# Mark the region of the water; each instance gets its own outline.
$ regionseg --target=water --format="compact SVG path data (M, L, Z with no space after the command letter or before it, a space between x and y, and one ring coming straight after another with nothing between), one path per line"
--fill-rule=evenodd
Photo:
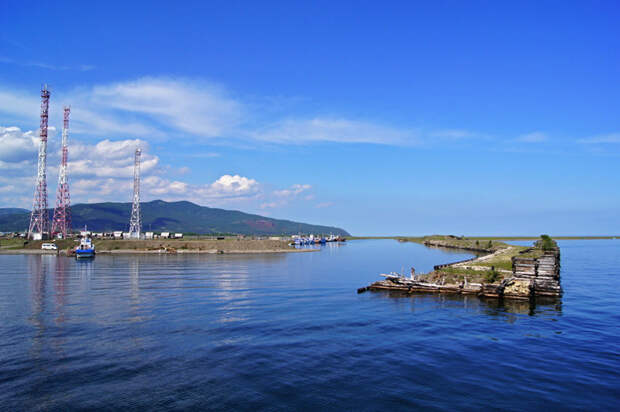
M378 274L415 265L418 272L428 270L435 264L464 259L469 255L429 249L416 244L371 240L351 242L312 253L242 256L224 255L178 256L98 256L94 261L82 262L55 256L0 256L0 409L13 410L35 409L58 410L93 408L119 409L314 410L378 410L409 409L474 410L485 408L509 410L616 409L620 403L620 240L589 241L561 241L563 298L558 302L500 304L475 298L434 295L407 296L375 293L356 294L356 289L378 279Z

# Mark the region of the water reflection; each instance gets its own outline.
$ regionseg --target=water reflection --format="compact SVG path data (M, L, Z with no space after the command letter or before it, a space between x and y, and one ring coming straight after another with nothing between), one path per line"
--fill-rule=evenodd
M46 330L46 326L44 313L46 308L46 297L47 287L46 282L48 271L50 256L41 255L29 256L28 263L30 274L32 299L31 297L32 307L31 314L29 318L35 329L35 332L32 339L31 353L31 357L35 359L39 358L44 347L43 340Z
M54 290L55 288L55 310L57 314L55 320L57 324L62 324L65 320L65 309L67 294L68 266L67 258L61 257L55 257Z
M469 295L420 293L410 293L399 291L371 291L374 296L398 300L409 299L412 303L412 308L418 303L422 303L434 302L440 308L453 307L457 304L467 310L481 311L485 314L491 316L500 316L507 313L513 314L533 316L544 315L560 315L562 311L562 302L560 298L543 297L539 297L531 299L502 299L478 297L473 295Z

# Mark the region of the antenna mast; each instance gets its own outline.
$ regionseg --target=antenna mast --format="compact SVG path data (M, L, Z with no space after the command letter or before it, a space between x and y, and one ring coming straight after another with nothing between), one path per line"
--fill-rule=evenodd
M49 225L47 207L46 161L47 149L48 116L50 92L47 89L47 85L43 85L41 92L41 103L40 126L39 135L40 133L40 141L38 157L38 166L33 205L28 233L28 238L38 238L43 239L45 235L49 232Z
M141 234L141 225L140 202L140 163L141 149L137 148L135 152L134 171L134 181L133 202L131 216L130 220L129 235L130 238L135 238L139 239Z
M67 233L71 231L70 196L67 175L68 145L68 135L69 123L70 107L65 106L64 111L62 141L62 156L59 175L56 204L52 225L52 235L62 234L62 238L67 238Z

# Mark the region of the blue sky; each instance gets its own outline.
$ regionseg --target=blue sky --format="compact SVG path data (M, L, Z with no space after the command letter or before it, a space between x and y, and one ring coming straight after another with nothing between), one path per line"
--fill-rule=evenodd
M100 2L96 4L5 1L0 6L0 206L31 207L35 171L40 85L47 82L51 89L49 180L50 204L54 202L63 103L71 105L70 180L73 202L131 200L131 156L137 144L144 149L143 199L193 200L197 203L322 224L338 225L358 235L451 233L458 234L620 234L619 208L620 144L620 28L620 6L615 2L311 2L144 2Z

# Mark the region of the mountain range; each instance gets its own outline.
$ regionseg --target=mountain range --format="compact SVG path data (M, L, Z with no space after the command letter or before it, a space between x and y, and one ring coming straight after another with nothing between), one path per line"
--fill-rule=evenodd
M156 200L141 203L142 230L158 232L163 231L206 234L281 235L289 235L301 233L330 234L348 236L348 232L341 228L303 223L266 217L237 211L206 207L186 201L170 202ZM72 225L75 230L87 226L90 231L105 232L119 230L128 231L132 203L102 203L76 204L71 207ZM28 229L30 214L29 210L12 208L0 209L0 232L24 231ZM53 210L49 210L49 217L53 215Z

